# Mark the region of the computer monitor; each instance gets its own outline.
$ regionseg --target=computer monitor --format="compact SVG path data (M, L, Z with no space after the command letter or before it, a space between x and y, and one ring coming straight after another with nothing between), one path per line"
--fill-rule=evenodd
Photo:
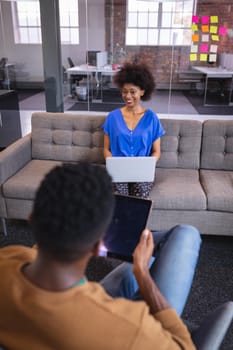
M101 52L99 51L95 51L91 50L93 51L87 51L87 64L89 65L96 66L97 64L97 53Z
M93 66L97 66L95 67L100 68L106 65L107 63L107 53L106 51L102 51L91 50L87 51L87 64Z

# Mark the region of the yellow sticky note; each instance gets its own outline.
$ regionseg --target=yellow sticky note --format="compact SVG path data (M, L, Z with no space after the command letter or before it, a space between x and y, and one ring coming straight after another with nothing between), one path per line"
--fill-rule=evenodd
M198 31L198 25L196 24L192 24L191 26L191 30L194 31Z
M218 30L218 27L216 26L210 26L210 33L215 34L217 34Z
M209 26L207 25L202 25L202 32L206 33L209 32Z
M199 40L199 34L193 34L192 37L192 41L194 42L198 42Z
M211 38L213 41L219 41L219 35L212 35Z
M218 16L210 16L210 23L218 23Z
M200 54L200 61L205 62L207 62L207 54Z
M191 54L190 55L190 61L197 61L197 54L193 54L195 53Z

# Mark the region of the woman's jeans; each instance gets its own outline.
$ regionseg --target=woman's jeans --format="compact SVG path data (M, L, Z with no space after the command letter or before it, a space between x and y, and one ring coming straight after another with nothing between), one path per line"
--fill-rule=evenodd
M178 225L168 231L160 232L153 232L155 247L155 258L151 258L150 274L164 296L167 300L171 307L175 308L178 314L181 315L187 300L192 283L198 258L201 241L200 235L198 231L195 227L187 225ZM128 263L122 263L110 273L100 282L105 289L107 293L114 297L124 297L133 300L139 300L141 299L136 280L132 272L132 264Z

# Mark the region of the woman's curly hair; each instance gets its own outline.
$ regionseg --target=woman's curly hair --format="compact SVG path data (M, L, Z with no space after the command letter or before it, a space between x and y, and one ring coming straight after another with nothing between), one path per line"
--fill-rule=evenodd
M153 75L147 65L143 63L134 63L126 62L119 71L115 74L113 78L113 82L115 83L118 88L122 89L125 84L132 84L136 86L145 91L143 96L140 98L144 101L146 101L150 99L152 94L155 89L155 83Z

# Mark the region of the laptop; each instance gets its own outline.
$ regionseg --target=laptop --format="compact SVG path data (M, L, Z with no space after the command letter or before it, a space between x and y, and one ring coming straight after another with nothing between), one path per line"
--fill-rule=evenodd
M107 230L103 239L103 244L100 248L99 255L111 257L126 261L133 262L133 252L140 239L143 229L147 227L147 223L151 209L152 204L152 200L130 196L126 196L118 194L115 194L115 208L112 220Z
M156 164L156 157L146 157L106 157L106 168L108 172L111 176L113 182L153 182L154 180Z

